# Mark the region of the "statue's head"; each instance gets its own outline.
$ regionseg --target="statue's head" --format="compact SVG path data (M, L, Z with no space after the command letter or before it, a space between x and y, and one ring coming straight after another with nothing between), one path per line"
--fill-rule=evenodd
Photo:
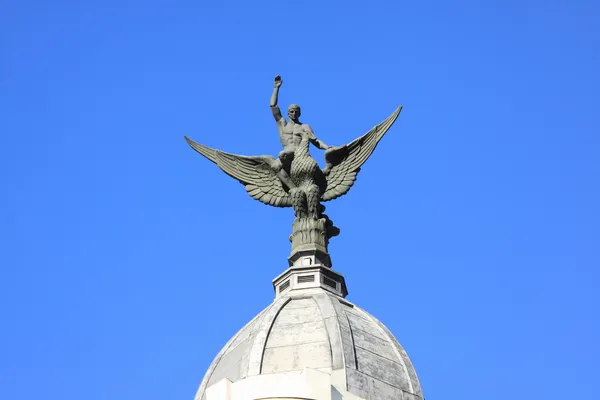
M288 117L293 120L297 120L300 116L301 115L301 111L300 106L296 104L293 104L288 107Z

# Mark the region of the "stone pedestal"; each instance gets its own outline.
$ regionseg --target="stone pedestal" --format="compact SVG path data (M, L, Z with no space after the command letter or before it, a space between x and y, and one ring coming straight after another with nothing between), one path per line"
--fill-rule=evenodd
M290 266L307 265L322 265L331 268L332 264L328 251L329 238L339 235L339 229L333 225L332 221L327 216L323 214L321 218L316 219L305 217L300 217L295 219L292 226L292 233L289 238L292 245L292 251L289 260Z
M324 267L331 268L332 265L330 257L326 249L320 246L312 244L304 245L299 248L293 250L291 255L288 258L289 267L310 266L315 266L319 265Z
M311 244L327 249L328 244L327 227L329 219L323 218L316 219L308 218L296 218L292 225L292 234L290 235L290 239L293 249L299 248L304 245Z
M321 264L309 264L307 265L298 265L292 266L273 280L273 286L277 297L284 294L289 295L294 292L299 292L315 288L320 288L341 297L346 297L348 293L345 281L344 276L329 268Z

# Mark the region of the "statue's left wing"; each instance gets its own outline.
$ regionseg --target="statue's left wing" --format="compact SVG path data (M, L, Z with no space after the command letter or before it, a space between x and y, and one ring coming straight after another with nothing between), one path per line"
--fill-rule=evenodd
M371 155L378 143L395 121L402 110L402 106L399 106L389 117L362 136L356 139L350 143L339 148L330 150L326 152L325 156L328 162L332 165L329 170L325 170L327 182L327 186L322 198L323 201L329 201L346 194L352 186L361 167Z
M231 154L207 147L194 141L187 137L185 137L188 144L199 153L214 163L227 174L237 180L244 185L249 195L255 199L272 206L279 207L291 207L291 200L289 194L285 191L281 182L276 173L270 166L276 160L271 156L246 156Z

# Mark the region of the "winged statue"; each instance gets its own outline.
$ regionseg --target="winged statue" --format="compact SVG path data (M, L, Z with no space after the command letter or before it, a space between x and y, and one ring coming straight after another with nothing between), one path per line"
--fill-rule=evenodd
M288 108L288 121L283 117L277 104L279 89L282 83L281 77L276 76L270 104L273 115L276 120L283 149L277 158L269 155L247 156L228 153L205 146L185 136L187 143L196 151L215 164L227 174L241 183L251 197L267 205L278 207L292 207L296 218L294 222L291 236L292 250L313 245L326 252L329 239L339 234L339 230L324 213L325 208L321 203L335 199L347 193L353 185L362 166L373 152L379 142L395 121L402 110L401 105L386 119L358 138L343 146L328 146L317 139L310 125L299 122L300 106L293 104ZM310 143L325 151L326 168L322 169L309 153Z

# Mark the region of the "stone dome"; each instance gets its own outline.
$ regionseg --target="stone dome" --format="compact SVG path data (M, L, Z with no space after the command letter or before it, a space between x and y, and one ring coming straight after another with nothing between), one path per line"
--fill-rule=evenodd
M343 398L395 400L417 400L423 398L421 388L415 371L405 351L388 329L375 318L365 311L345 300L341 294L322 286L299 290L280 291L275 301L238 332L223 348L213 361L205 375L196 396L196 400L206 400L206 390L223 379L233 382L237 382L260 375L278 374L309 369L320 371L335 377L338 393L349 393L334 398Z

